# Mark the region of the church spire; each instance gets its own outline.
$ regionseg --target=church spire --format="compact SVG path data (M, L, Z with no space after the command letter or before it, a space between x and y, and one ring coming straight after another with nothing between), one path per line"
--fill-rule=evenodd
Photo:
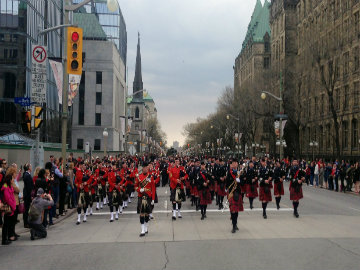
M141 63L140 43L140 33L138 33L138 40L137 51L136 62L135 75L133 85L133 93L134 93L140 90L143 90L142 72ZM143 98L143 93L141 92L134 95L134 98L141 99Z

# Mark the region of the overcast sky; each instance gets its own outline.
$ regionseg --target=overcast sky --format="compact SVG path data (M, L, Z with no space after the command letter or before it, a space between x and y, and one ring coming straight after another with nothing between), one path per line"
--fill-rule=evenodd
M236 57L239 53L255 4L257 0L118 0L127 25L128 43L128 54L127 63L129 70L129 92L132 92L136 54L137 34L139 30L141 37L142 66L144 87L155 100L159 119L163 129L167 133L169 147L176 140L182 144L185 140L182 135L183 127L186 123L195 121L197 117L204 117L215 110L217 99L223 89L228 85L233 86L233 66Z

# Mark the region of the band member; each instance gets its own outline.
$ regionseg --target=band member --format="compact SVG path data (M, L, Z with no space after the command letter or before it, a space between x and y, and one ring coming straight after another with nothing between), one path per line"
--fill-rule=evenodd
M253 162L250 162L248 167L246 171L246 175L247 189L246 195L249 199L250 207L250 209L253 209L253 202L256 197L258 197L258 181L257 172L255 171L254 164Z
M120 175L124 182L127 188L126 187L126 191L123 195L123 203L122 207L125 208L127 208L129 202L131 203L131 199L129 200L129 198L133 189L133 183L130 177L131 177L131 172L129 168L128 167L126 162L122 162L122 167L120 173Z
M158 199L157 190L156 190L160 183L160 172L158 170L154 169L154 167L152 163L150 163L149 166L148 171L152 178L155 183L155 198L154 203L158 203ZM150 208L151 208L151 211L149 216L151 220L152 218L153 220L153 214L154 204L152 204Z
M219 211L220 210L224 208L223 203L224 196L226 195L226 174L227 168L226 170L225 162L221 159L220 158L220 163L216 171L217 177L217 198L219 207Z
M121 177L117 173L115 174L110 174L109 180L109 195L108 193L109 201L109 206L111 215L110 219L110 223L114 221L114 206L116 211L115 214L115 219L118 220L119 216L119 206L121 206L123 202L122 203L122 199L124 191L124 180L122 181Z
M200 202L201 216L201 220L205 220L203 219L206 218L206 213L207 205L212 203L211 202L211 192L210 187L212 183L212 177L208 172L206 169L205 162L201 162L201 168L197 177L198 181L198 187L200 195Z
M169 169L170 186L171 192L170 201L172 202L173 206L173 212L172 219L176 221L176 212L178 218L182 218L181 211L180 213L182 202L185 198L184 187L183 181L184 183L186 173L185 172L181 167L180 169L180 163L179 158L175 159L175 165L174 167Z
M148 165L145 161L143 164L142 174L136 177L135 188L138 193L138 204L137 211L140 215L141 231L140 237L144 237L147 232L148 234L148 229L149 215L151 211L151 205L154 205L155 195L155 183L151 176L148 172Z
M95 172L95 177L97 177L97 181L96 198L96 210L102 209L103 207L103 203L105 196L104 197L105 187L105 183L106 185L104 178L105 172L103 169L99 168L98 167L96 174Z
M263 219L267 219L266 209L267 207L268 202L272 201L271 191L272 185L272 173L265 160L266 159L262 159L261 162L261 166L259 170L259 176L258 176L260 183L259 194L259 198L262 203L263 213Z
M274 182L274 194L277 208L279 211L280 207L281 196L284 195L284 189L283 182L285 178L286 174L285 170L284 170L279 161L276 162L276 167L275 167L273 176Z
M229 207L231 215L232 224L233 226L232 233L235 233L237 229L238 230L239 230L237 226L238 212L240 211L244 211L242 199L241 194L240 181L239 176L237 171L238 165L238 163L236 159L232 159L234 160L231 160L229 171L227 175L227 179L226 184L228 192L228 197Z
M75 176L75 184L77 188L77 193L79 194L78 199L78 204L77 209L78 217L76 225L79 225L81 220L81 209L83 209L84 214L83 218L83 222L87 222L87 210L89 203L89 187L88 183L89 177L86 173L86 167L84 163L80 161L80 166L77 170Z
M295 158L292 163L292 166L290 170L290 184L289 188L290 194L290 198L293 202L294 213L293 213L296 218L300 217L299 216L298 212L299 200L303 198L302 184L305 180L306 173L298 166L298 162Z

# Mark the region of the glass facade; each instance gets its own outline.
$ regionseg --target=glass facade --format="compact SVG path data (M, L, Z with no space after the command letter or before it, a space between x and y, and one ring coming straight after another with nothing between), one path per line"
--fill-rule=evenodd
M110 12L107 7L107 0L93 0L82 9L79 10L79 12L83 12L92 13L96 15L99 21L99 22L107 36L107 39L113 41L115 44L125 65L126 65L127 47L127 37L126 26L125 21L120 8L115 12ZM73 0L73 3L78 3L82 2L82 0Z
M62 57L62 31L60 30L48 33L46 36L37 37L39 31L48 28L61 24L63 20L63 0L49 0L45 1L33 0L0 0L0 135L16 132L21 133L21 112L23 108L14 103L14 97L23 97L30 96L31 92L31 48L32 44L40 44L48 47L48 57ZM48 76L47 93L47 101L44 107L44 124L41 129L41 141L46 142L60 142L60 133L61 119L59 110L58 93L52 71L48 64L47 71Z

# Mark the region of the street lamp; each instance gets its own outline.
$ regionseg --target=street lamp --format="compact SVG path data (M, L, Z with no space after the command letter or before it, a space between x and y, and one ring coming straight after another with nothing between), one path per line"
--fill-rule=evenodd
M278 97L271 93L266 91L262 91L261 95L261 99L265 100L267 97L267 95L271 96L271 97L280 102L279 114L280 116L280 141L282 140L283 134L282 125L283 115L282 117L283 111L283 105L282 86L282 72L280 72L280 97ZM280 160L282 160L283 156L283 149L281 145L280 147Z
M236 140L237 138L238 149L240 149L240 141L242 134L241 132L240 134L240 117L235 117L235 116L231 114L227 114L226 119L229 120L230 120L231 117L235 119L235 120L239 122L238 123L237 132L238 132L236 138L237 136Z
M314 141L311 141L309 144L309 145L312 149L313 162L315 158L314 155L314 148L317 147L318 147L318 142Z
M108 132L106 127L103 132L104 142L104 158L107 154L107 144Z

